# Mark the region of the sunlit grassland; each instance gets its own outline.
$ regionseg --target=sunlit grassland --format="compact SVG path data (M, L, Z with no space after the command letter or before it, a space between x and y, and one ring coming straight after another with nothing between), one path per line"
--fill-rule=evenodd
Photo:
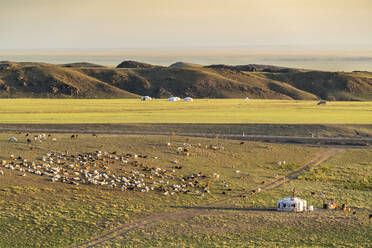
M293 168L298 167L312 159L318 152L323 152L324 148L304 147L292 145L267 144L256 142L247 142L243 145L238 141L212 139L163 136L141 136L99 135L95 138L91 135L80 135L77 140L71 139L69 134L58 134L51 136L57 138L57 142L49 141L33 144L34 149L30 150L24 134L12 134L0 133L0 160L9 159L9 155L13 154L31 161L40 157L47 152L55 151L76 154L98 150L107 151L116 151L120 154L130 153L135 154L147 154L149 158L139 160L147 165L171 170L174 166L173 162L176 158L183 167L175 173L179 175L187 175L200 172L207 175L211 175L215 172L221 175L220 179L211 181L211 194L207 194L203 197L195 195L183 194L177 194L173 196L165 196L158 192L143 193L136 191L124 191L90 185L81 185L77 186L60 183L52 183L47 177L34 175L28 173L26 177L21 176L24 172L12 171L2 168L5 174L0 176L0 247L65 247L85 240L105 232L119 225L134 222L139 218L152 214L175 210L174 206L198 206L226 198L233 194L238 194L259 185L263 180L272 180L275 174L284 174ZM191 156L180 155L176 153L176 147L186 142L191 144L214 145L220 142L226 149L222 151L215 151L210 149L194 147L190 148ZM224 181L233 190L226 195L222 195ZM8 140L11 135L17 136L19 142L11 144ZM286 160L289 166L278 166L278 160ZM172 144L173 149L166 146L168 142ZM239 175L234 170L240 170ZM156 155L160 159L153 159Z
M372 124L372 102L329 102L325 105L318 106L316 101L261 100L253 100L245 101L241 99L196 99L193 103L179 102L169 102L165 99L143 102L138 99L134 100L120 99L104 99L96 100L80 99L76 100L68 99L0 99L0 123L89 123L251 123L286 124Z
M186 220L162 222L155 226L146 227L131 234L105 244L111 246L130 247L134 245L141 246L192 247L370 247L372 240L372 220L368 218L372 208L372 192L370 188L372 180L372 151L366 150L351 149L336 156L320 166L301 176L297 179L283 185L275 190L253 195L246 198L236 198L223 205L216 205L214 210L201 209L200 215ZM344 204L351 208L351 212L318 209L313 212L303 213L288 213L272 211L259 211L254 209L275 208L277 200L292 195L292 187L294 187L297 196L308 201L308 205L312 205L317 208L322 208L322 204L332 199L338 204Z

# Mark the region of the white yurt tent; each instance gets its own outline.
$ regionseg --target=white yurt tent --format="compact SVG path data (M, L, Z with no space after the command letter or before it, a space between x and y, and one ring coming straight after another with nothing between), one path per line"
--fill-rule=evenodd
M247 96L244 100L244 101L248 101L249 99Z
M143 96L142 98L141 96L141 101L150 101L153 99L151 97L147 96Z
M280 211L286 211L291 212L289 211L299 212L306 211L307 205L307 201L296 197L290 197L292 198L288 198L280 199L278 202L278 206L277 210Z
M171 97L167 99L169 100L167 101L175 102L180 100L180 98L178 97Z
M188 102L193 102L193 98L189 97L187 97L183 99L185 100L183 101Z

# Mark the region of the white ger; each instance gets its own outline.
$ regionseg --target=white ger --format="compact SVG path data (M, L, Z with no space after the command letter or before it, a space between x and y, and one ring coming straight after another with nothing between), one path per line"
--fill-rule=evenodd
M141 101L150 101L153 99L149 96L143 96L142 98L141 96Z
M169 100L167 101L173 102L180 101L180 98L178 97L171 97L167 99Z
M277 209L278 211L297 212L301 212L306 211L307 207L307 201L296 197L289 197L291 198L286 198L278 200L278 205Z

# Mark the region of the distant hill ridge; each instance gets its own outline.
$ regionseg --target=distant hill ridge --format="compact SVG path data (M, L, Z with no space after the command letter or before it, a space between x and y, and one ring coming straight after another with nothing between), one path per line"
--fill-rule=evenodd
M216 65L204 66L183 62L178 62L168 67L159 66L133 61L124 61L115 68L102 66L85 62L58 65L30 62L19 63L6 61L1 61L0 66L0 98L32 97L45 98L137 98L141 95L147 95L157 98L164 98L176 95L180 97L190 96L197 98L232 98L285 99L308 100L318 99L331 100L372 100L372 72L332 72L316 71L255 64L235 66L227 65Z

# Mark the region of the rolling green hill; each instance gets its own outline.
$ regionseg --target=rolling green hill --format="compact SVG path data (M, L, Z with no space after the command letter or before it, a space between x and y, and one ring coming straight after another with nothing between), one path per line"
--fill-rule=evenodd
M35 63L20 63L4 62L0 64L0 97L25 97L48 98L132 98L139 97L134 94L110 85L71 68L47 64Z
M132 61L124 61L117 68L105 67L84 62L61 65L54 65L43 63L28 63L0 62L0 97L4 98L9 97L13 98L26 97L51 98L135 98L141 95L147 95L157 98L164 98L176 95L180 97L190 96L197 98L242 98L247 97L255 99L279 99L312 100L316 99L335 100L350 100L365 101L372 100L372 73L366 72L354 72L350 73L314 71L262 65L226 66L228 65L196 66L186 66L192 64L179 62L177 66L163 67Z

